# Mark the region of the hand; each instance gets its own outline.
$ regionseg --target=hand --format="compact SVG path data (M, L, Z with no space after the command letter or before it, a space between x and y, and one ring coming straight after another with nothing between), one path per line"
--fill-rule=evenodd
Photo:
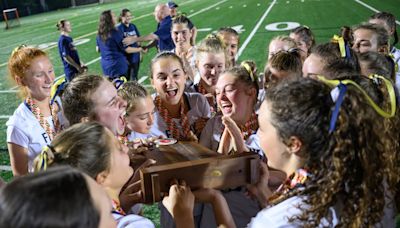
M189 131L189 135L186 137L187 141L198 142L198 138L197 137L193 132L194 131Z
M141 203L144 201L142 194L141 187L141 181L139 180L135 182L133 182L128 184L126 188L120 193L119 197L122 209L125 211L129 211L130 209L134 204ZM132 181L135 178L131 178Z
M222 122L229 133L230 134L233 141L233 144L237 147L235 148L239 153L244 152L249 152L249 150L245 144L240 128L237 125L235 121L231 118L227 116L223 116L222 118Z
M247 185L247 188L249 195L257 199L262 207L263 208L267 206L268 204L268 199L272 194L272 192L268 184L270 175L269 172L268 167L266 163L262 161L260 161L260 175L259 180L256 184Z
M228 155L231 150L233 146L232 145L232 139L230 134L227 128L225 128L223 133L221 137L221 138L217 151L218 153Z
M138 38L137 36L129 36L127 37L122 40L123 44L127 46L136 42L137 42Z
M193 217L192 216L194 205L194 200L195 198L189 187L187 186L185 181L181 181L179 185L175 179L169 190L169 195L163 198L162 202L163 204L170 213L175 220L177 216L182 217L180 216L185 217L185 215L189 217Z

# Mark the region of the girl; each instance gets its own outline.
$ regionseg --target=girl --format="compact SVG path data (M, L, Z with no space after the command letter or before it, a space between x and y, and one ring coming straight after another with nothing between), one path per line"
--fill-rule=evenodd
M66 117L71 125L76 124L81 122L96 121L101 123L112 131L116 136L123 134L125 127L125 123L124 116L126 112L126 103L122 98L118 96L117 91L113 84L107 80L107 78L97 75L88 75L86 76L78 77L71 81L66 87L62 96L62 102L64 106L64 113Z
M146 139L152 136L150 133L151 128L154 122L155 107L152 99L144 87L137 82L133 81L133 82L124 83L118 91L118 95L127 103L125 119L126 125L125 133L128 141L133 142L139 139Z
M210 107L205 97L197 93L190 93L184 92L185 84L187 77L185 69L181 59L175 54L171 52L161 52L152 60L150 68L151 74L151 83L156 92L154 99L154 103L156 107L155 119L151 134L156 135L161 135L165 137L172 137L179 140L197 140L197 136L201 133L206 121L210 116Z
M259 212L249 225L250 227L281 226L304 226L309 227L324 226L365 227L372 226L380 222L382 226L386 227L394 226L394 217L382 217L392 215L394 209L393 203L386 203L387 210L384 215L385 198L390 197L387 193L393 193L393 189L388 190L384 186L383 177L392 178L393 173L387 176L385 170L393 170L386 165L385 156L395 157L396 152L387 150L384 145L385 135L381 125L373 123L382 120L366 101L364 96L352 83L344 85L345 81L333 89L315 80L305 79L301 79L281 84L268 90L266 98L261 108L259 121L260 125L259 135L262 140L262 146L268 158L268 166L285 171L289 178L278 190L273 196L266 189L265 184L259 183L258 193L263 192L260 201L271 206ZM387 181L391 187L399 180L396 176L394 183ZM339 81L327 81L336 85ZM371 174L375 176L380 178L371 178ZM266 165L262 164L265 172ZM340 95L330 95L335 93Z
M120 24L119 24L117 28L123 33L123 37L125 38L129 36L135 36L139 37L140 35L139 31L135 25L131 23L132 16L130 11L128 10L130 9L123 9L120 14L119 19ZM127 74L126 76L127 80L136 80L138 79L138 75L140 63L141 55L140 57L140 52L134 52L136 53L126 54L126 57L128 61L128 69ZM141 45L137 42L133 43L128 46L134 48L139 48Z
M297 46L296 41L291 38L287 36L276 36L270 41L268 49L268 60L276 53L283 50L287 51L291 49L297 48Z
M200 77L196 79L191 87L187 88L187 91L196 92L203 94L207 99L211 108L211 112L215 114L217 111L217 106L215 98L215 86L218 80L220 73L224 71L227 67L229 63L229 58L224 45L223 41L218 36L214 35L209 35L201 41L197 48L196 59L196 67L198 71Z
M313 34L310 28L306 26L300 26L290 31L289 37L296 41L296 45L297 43L297 48L301 50L300 53L302 61L304 62L304 61L310 53L311 48L315 45L315 39Z
M389 54L389 37L388 33L384 27L380 25L372 24L366 23L368 24L362 24L357 26L352 29L353 33L354 41L353 48L356 52L361 53L369 51L373 51L378 52L385 54Z
M101 14L99 22L98 33L96 40L97 47L95 48L101 53L101 64L104 75L108 76L111 79L127 75L128 69L128 64L125 55L127 53L135 53L143 51L142 47L137 47L123 46L122 42L123 38L123 33L116 28L116 19L114 14L110 10L106 10Z
M20 86L24 102L20 104L6 124L7 126L7 137L8 149L12 168L14 176L23 175L33 170L32 164L33 160L40 152L44 146L48 145L55 136L63 127L62 112L59 100L50 105L50 95L51 87L55 77L53 67L46 53L38 49L24 46L20 46L13 51L8 62L8 70L13 80Z
M58 47L60 56L64 66L65 77L67 81L71 81L73 78L79 74L81 74L87 70L87 67L81 62L76 48L73 43L73 39L69 35L71 32L71 25L70 21L63 19L65 20L61 20L56 24L57 28L61 33L58 43Z
M394 46L398 43L398 35L396 27L396 20L394 15L390 13L386 12L378 12L371 16L369 20L369 23L382 25L388 32L389 37L393 37L394 38L393 42L389 47L390 53L392 56L394 61L397 66L396 78L395 83L396 81L396 86L399 90L400 88L400 67L399 69L400 63L400 49L398 49Z
M258 126L254 109L257 99L258 89L257 76L253 75L249 65L242 66L238 66L230 69L221 74L216 85L217 102L222 114L214 117L208 121L202 133L200 140L200 144L214 151L218 150L221 140L224 140L224 136L228 137L237 135L231 135L229 131L231 126L234 125L239 126L241 137L243 137L247 145L255 150L259 149L259 145L258 138L255 134L258 128ZM241 150L248 150L244 143L236 146L242 146ZM224 151L224 153L228 153L230 151Z
M314 77L317 75L323 75L329 78L335 78L338 74L353 75L360 75L360 68L357 55L356 55L355 51L350 48L347 38L335 36L334 37L331 42L318 45L314 48L303 64L303 77Z
M235 29L228 27L223 27L218 30L217 35L219 35L223 40L228 52L229 56L229 66L233 67L234 66L236 65L236 57L239 47L240 39L239 34Z
M100 124L95 122L90 123L85 123L77 124L67 129L54 140L35 160L35 166L36 170L46 169L47 166L64 165L69 165L77 168L88 175L104 188L112 202L112 212L113 216L118 223L118 227L155 227L149 220L137 215L127 215L121 207L120 199L126 192L121 192L122 188L129 180L133 174L133 169L129 165L128 148L119 142L112 132Z
M243 66L237 66L230 69L221 74L216 85L217 102L222 114L214 117L208 121L202 133L200 140L200 144L220 153L229 154L237 152L250 151L263 155L260 149L259 139L256 133L258 129L257 117L255 113L254 108L257 99L258 87L257 77L253 75L250 66L245 65ZM238 188L236 189L224 190L223 194L226 199L237 227L244 227L257 212L259 210L257 202L247 197L244 188ZM215 226L215 219L210 205L206 204L202 212L201 227L211 227Z
M389 79L393 82L395 81L395 64L393 60L390 56L385 55L375 52L367 52L359 54L359 59L361 70L361 74L364 76L368 76L373 74L377 74L383 76L384 76Z
M86 175L70 167L64 166L60 166L35 174L31 174L15 179L3 188L0 192L0 227L9 227L19 228L28 227L36 228L47 227L74 227L81 228L85 227L112 228L117 226L110 212L111 206L109 198L103 189L90 178Z
M190 19L182 15L177 16L172 19L171 35L172 39L175 45L175 49L174 51L182 60L184 64L189 80L193 82L194 78L194 74L193 74L195 66L196 47L190 43L193 37L194 31L194 26Z

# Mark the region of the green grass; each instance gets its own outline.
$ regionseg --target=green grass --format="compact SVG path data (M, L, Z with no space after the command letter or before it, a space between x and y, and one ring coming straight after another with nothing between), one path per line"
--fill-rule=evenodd
M13 48L21 44L36 45L58 41L59 33L54 26L59 19L67 19L71 21L73 30L71 34L75 41L82 39L90 39L85 43L77 46L81 60L87 63L99 57L95 50L95 39L99 16L102 11L110 8L117 16L122 8L130 8L135 18L134 22L143 36L154 31L156 27L156 23L152 14L155 5L167 0L138 0L134 1L120 0L114 2L100 5L96 4L84 6L72 9L65 9L22 18L21 26L0 32L0 90L7 90L15 86L8 78L6 63ZM338 32L342 25L354 25L366 20L374 12L356 2L351 0L278 0L246 46L239 60L251 59L256 61L259 70L264 68L267 51L267 46L272 37L281 34L287 34L289 31L269 31L265 29L266 25L276 22L296 22L311 27L316 37L317 43L325 42ZM198 29L210 28L212 32L221 27L243 25L244 31L240 34L242 46L243 45L262 16L273 1L257 0L226 0L222 1L208 0L177 0L181 12L187 13ZM11 115L21 101L15 93L0 93L0 116ZM380 1L376 0L362 0L376 9L390 11L400 20L400 8L397 0ZM0 165L9 165L9 159L6 147L6 119L2 118L0 122ZM63 70L57 47L47 49L57 76L62 75ZM139 73L140 77L148 75L148 65L155 52L154 48L145 55ZM145 207L145 215L151 217L158 225L158 209L155 205ZM89 73L101 74L100 62L96 61L89 66ZM12 179L11 172L0 171L0 176L7 181ZM197 42L211 32L199 31ZM1 22L0 28L4 28L5 24ZM148 84L148 78L143 83Z

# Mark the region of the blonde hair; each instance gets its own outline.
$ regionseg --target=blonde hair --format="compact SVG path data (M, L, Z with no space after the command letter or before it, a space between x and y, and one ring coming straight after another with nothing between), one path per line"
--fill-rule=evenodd
M128 114L134 111L138 108L137 106L139 98L145 98L149 96L149 95L146 89L140 84L136 81L131 81L124 83L120 89L118 91L118 95L127 102L126 113Z
M47 53L37 48L29 47L25 45L21 45L16 48L13 51L8 61L8 68L9 74L12 80L16 83L18 83L17 81L17 77L21 78L22 79L24 78L25 74L30 67L34 59L44 56L44 57L48 57ZM25 86L22 86L20 92L21 97L25 98L27 96L27 92Z
M200 41L201 42L197 45L196 54L196 59L199 59L202 54L205 53L211 53L216 54L223 53L225 58L225 68L229 68L230 66L230 58L227 51L226 46L222 38L218 35L213 34L209 34L207 37Z

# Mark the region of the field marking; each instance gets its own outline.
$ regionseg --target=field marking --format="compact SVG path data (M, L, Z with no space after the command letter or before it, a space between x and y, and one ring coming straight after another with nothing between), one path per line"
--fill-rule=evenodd
M221 4L229 0L224 0L219 2L218 2L208 7L202 9L190 15L188 15L188 17L192 17L210 9L217 5ZM92 60L85 64L87 65L87 66L91 64L96 62L102 58L100 57L97 58ZM80 39L86 37L87 33L86 35L78 37L75 39ZM59 76L54 80L56 80L66 75L64 74ZM17 86L13 87L12 86L11 90L15 90L19 87ZM187 3L191 1L186 2ZM96 30L95 33L97 32ZM9 90L4 90L7 91ZM0 66L1 68L1 64ZM1 94L1 90L0 92Z
M235 60L237 60L243 52L259 28L266 17L269 13L276 2L276 0L274 0L267 9L262 16L256 25L253 29L249 36L248 36L243 44L240 48L235 58Z
M355 2L356 2L373 11L376 13L380 12L382 12L373 7L365 3L360 0L355 0ZM400 22L396 20L396 24L399 25L400 25Z
M78 37L74 38L75 39L79 39L84 38L95 34L99 31L96 30L96 31L88 33ZM136 17L131 21L133 21L149 16L153 15L153 12L150 13L146 14ZM180 4L180 5L184 5L194 1L197 1L195 0L190 0L185 2ZM46 51L54 48L59 46L55 45L57 46L52 46L48 48L42 49ZM8 62L5 62L0 64L0 67L6 66ZM87 23L93 23L99 21L97 20L92 20L94 21L90 21ZM192 15L192 16L195 15L199 13L201 13L200 10ZM219 4L228 0L225 0L218 3L216 4ZM208 6L207 8L209 8ZM204 10L203 8L202 10Z
M4 165L0 165L0 170L5 171L12 171L12 170L11 166Z
M11 115L0 115L0 119L7 119L11 117Z

